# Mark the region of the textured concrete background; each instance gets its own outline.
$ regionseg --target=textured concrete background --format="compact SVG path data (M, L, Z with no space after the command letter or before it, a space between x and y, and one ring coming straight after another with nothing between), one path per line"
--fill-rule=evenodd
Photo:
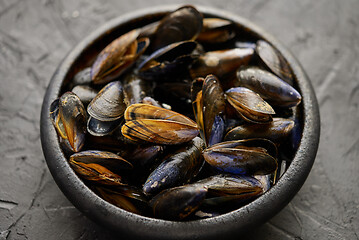
M65 198L56 185L46 166L40 144L39 124L41 103L48 83L59 62L72 47L84 37L108 20L133 10L165 3L189 3L206 5L221 8L250 19L280 39L297 57L312 80L320 105L322 128L321 140L316 161L306 183L290 204L285 209L255 232L245 236L238 236L238 239L358 239L359 233L359 173L359 124L359 1L355 0L305 0L299 1L277 0L248 1L240 0L220 1L216 0L202 1L156 1L134 0L129 1L113 0L0 0L0 180L0 239L114 239L109 232L86 218Z

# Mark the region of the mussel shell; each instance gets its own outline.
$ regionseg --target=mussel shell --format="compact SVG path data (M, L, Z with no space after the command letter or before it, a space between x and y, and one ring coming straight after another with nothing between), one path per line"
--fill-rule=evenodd
M120 127L123 121L123 119L122 118L114 120L115 121L101 121L97 119L90 116L88 119L87 126L87 130L91 135L96 136L104 136L112 134L118 127Z
M292 71L288 63L278 50L275 49L272 45L267 42L263 40L258 40L256 46L256 50L255 48L256 53L265 65L275 74L283 80L287 82L288 84L293 85L293 76Z
M123 185L121 176L118 175L114 173L108 169L107 168L95 163L88 163L78 162L74 160L70 160L69 162L74 171L82 178L86 180L88 180L96 184L103 185L110 185L112 186Z
M277 168L277 161L275 157L270 154L270 149L267 150L261 143L270 143L272 147L276 149L275 145L268 140L263 140L251 139L247 140L229 141L216 144L204 150L203 155L206 162L216 169L223 172L235 174L260 175L265 175L274 172Z
M226 91L226 99L239 114L246 120L251 122L260 123L266 123L271 121L272 119L271 115L275 114L275 113L272 107L257 94L251 90L247 88L241 87L235 87L237 88L232 88Z
M173 111L163 108L152 105L146 104L133 104L127 108L124 114L124 117L126 121L134 120L151 119L156 119L163 120L172 121L185 124L190 126L194 128L197 126L195 122L189 118L183 115Z
M202 89L203 113L203 119L204 135L206 140L206 144L210 146L209 141L211 138L211 145L216 143L222 140L223 130L224 132L224 123L222 117L225 111L225 105L226 105L224 93L219 81L214 75L209 75L205 78ZM216 134L216 137L213 136ZM212 125L217 124L214 126Z
M203 110L203 90L202 92L203 83L205 79L203 78L197 78L192 82L191 89L191 96L192 106L194 114L200 133L202 139L205 139L204 133L204 129Z
M271 187L271 183L270 178L271 180L271 174L267 174L269 175L258 175L252 176L259 181L260 181L262 188L263 193L267 192L270 188Z
M197 136L199 132L196 126L186 124L174 121L169 120L151 119L142 119L138 120L127 121L122 127L121 131L123 135L131 140L136 141L140 140L149 142L157 144L161 144L168 145L179 144L190 141L192 139Z
M252 138L264 138L268 139L272 141L278 141L286 138L291 132L294 126L294 121L289 119L279 118L274 118L271 122L267 124L261 124L245 123L241 125L234 128L225 135L225 141L245 139Z
M218 116L215 116L211 131L210 132L209 138L208 141L208 146L211 146L222 141L225 131L225 124L223 119L221 116L217 115Z
M256 43L248 41L236 41L235 45L237 49L238 48L250 48L254 50L255 50L256 46Z
M196 39L196 41L197 41L203 44L214 44L223 43L228 41L234 38L236 34L233 28L234 26L233 22L232 22L228 20L217 18L204 18L203 21L203 25L201 33L200 33Z
M52 123L55 127L55 128L60 136L65 136L67 139L66 135L65 130L64 128L60 129L59 128L58 122L59 120L59 98L57 98L51 103L49 111L50 118ZM62 121L61 123L61 124L63 128Z
M133 213L140 214L141 214L141 212L139 208L130 200L133 198L130 198L119 192L107 189L107 188L97 186L96 188L95 186L95 191L105 200L110 203L120 208Z
M180 8L169 14L162 19L157 29L152 43L152 49L156 50L164 47L170 44L181 41L195 39L202 30L203 20L202 14L195 9L194 7L190 6L184 6Z
M256 67L242 67L237 72L238 84L241 86L246 87L254 91L271 104L282 107L293 107L297 105L301 102L301 97L300 93L287 83L268 71L263 70Z
M95 163L105 167L112 171L116 171L119 169L132 169L133 165L129 162L120 156L111 152L106 151L92 150L85 150L87 151L82 151L74 154L70 156L70 161L80 162L88 164L89 163Z
M91 76L91 68L89 67L87 67L75 74L74 78L72 79L72 83L74 86L83 85L89 85L91 82L92 81Z
M160 23L160 21L156 21L156 22L151 23L144 26L140 28L139 29L140 32L138 37L141 38L145 37L151 39L153 38ZM152 42L151 40L150 42Z
M142 203L148 203L148 199L144 193L138 187L130 185L120 185L118 186L109 186L103 187L107 192L121 195L128 198L135 200Z
M89 135L86 147L89 149L97 149L103 151L109 151L114 152L134 165L134 168L146 168L150 165L152 160L162 153L164 147L162 146L150 144L136 144L128 142L125 137L115 137L114 135L98 137L93 136Z
M204 208L201 206L195 211L192 217L195 219L203 219L215 217L220 215L224 213L221 212L217 210L219 209Z
M222 174L218 174L198 181L192 184L203 186L208 189L208 195L216 196L235 195L242 195L243 198L246 198L245 194L252 195L250 196L257 195L263 193L263 188L261 182L254 177L238 175Z
M200 206L202 202L205 198L207 193L207 189L202 187L196 187L185 185L183 186L177 187L165 190L160 193L153 198L150 202L150 206L152 207L153 211L155 217L168 220L181 220L185 218L195 211Z
M104 86L96 96L90 103L87 108L87 112L88 112L90 116L101 121L113 121L122 117L127 106L124 102L124 94L122 85L120 81L109 82L105 87Z
M161 80L171 76L177 75L181 73L188 68L189 65L198 58L198 55L192 53L197 47L197 43L194 41L184 41L180 42L176 42L162 48L154 52L141 63L139 64L138 69L138 73L141 78L148 80Z
M71 91L78 96L84 105L85 105L89 104L96 95L97 95L98 91L91 87L86 85L76 85Z
M133 74L128 74L130 75L126 76L123 82L123 87L125 96L125 100L128 106L132 104L141 103L145 97L149 97L153 95L153 83L149 81L146 81L138 77L137 75Z
M190 73L193 79L197 77L205 77L210 74L212 74L222 80L228 77L228 76L235 75L235 71L241 66L247 66L253 56L254 50L250 48L245 49L243 48L232 48L234 49L221 50L206 52L204 55L200 56L190 69Z
M116 39L107 46L100 52L92 66L91 75L93 83L98 84L102 84L107 83L112 80L119 76L127 67L133 63L136 58L137 47L137 43L136 39L139 34L139 29L135 29Z
M143 191L147 194L152 194L157 193L165 189L178 186L187 183L197 175L203 164L203 159L201 154L204 147L204 143L202 139L197 137L191 141L180 148L172 154L166 156L164 161L149 175L143 187Z
M66 133L66 138L69 142L73 151L78 152L83 146L85 141L86 127L86 111L81 101L74 93L70 92L66 92L60 97L59 102L59 122L61 122ZM62 129L61 127L58 129Z

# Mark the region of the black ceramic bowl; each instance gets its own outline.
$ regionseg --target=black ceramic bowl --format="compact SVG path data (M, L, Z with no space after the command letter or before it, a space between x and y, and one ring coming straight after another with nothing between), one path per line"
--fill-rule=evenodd
M167 13L176 9L180 6L166 6L142 10L119 17L107 23L78 44L64 59L53 76L46 93L42 107L41 120L41 138L43 151L49 168L56 182L67 198L81 211L92 220L110 229L124 237L154 239L210 239L218 237L235 237L258 226L268 220L285 207L288 203L300 189L307 177L313 164L316 154L319 141L320 129L319 111L316 98L313 89L309 80L299 63L279 41L266 32L249 21L238 16L216 9L197 6L198 10L206 16L217 17L231 20L237 24L239 31L244 31L256 39L263 39L269 42L282 53L289 63L294 73L296 86L302 95L302 102L299 106L303 114L301 121L303 128L302 139L293 160L285 173L273 187L263 195L252 202L237 210L217 217L207 219L182 222L167 221L145 217L125 211L103 200L86 186L70 167L60 147L57 135L49 117L49 109L51 102L57 98L61 92L64 85L80 70L91 63L96 55L109 43L118 36L134 28L139 27L160 19Z

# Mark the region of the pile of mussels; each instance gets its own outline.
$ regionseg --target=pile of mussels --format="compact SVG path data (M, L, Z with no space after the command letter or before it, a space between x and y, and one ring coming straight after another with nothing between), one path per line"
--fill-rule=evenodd
M260 39L250 42L244 40L236 24L228 20L216 18L205 18L193 6L184 6L167 15L159 21L127 32L113 41L98 54L92 65L79 71L68 86L68 91L51 104L50 117L57 131L62 149L74 171L101 198L125 210L146 216L171 220L191 220L212 217L235 210L259 197L275 184L288 166L298 146L301 137L300 114L297 106L301 101L301 95L293 88L294 78L291 68L280 52L269 43Z

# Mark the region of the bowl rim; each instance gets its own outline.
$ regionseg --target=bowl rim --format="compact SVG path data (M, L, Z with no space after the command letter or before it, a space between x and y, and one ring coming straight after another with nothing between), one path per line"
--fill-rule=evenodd
M41 140L44 156L49 169L56 183L64 194L81 212L94 221L127 237L157 239L198 239L207 239L217 237L229 237L246 231L268 220L285 207L303 185L313 165L318 148L320 133L320 121L318 103L310 80L299 63L280 41L250 21L232 13L215 8L206 6L192 5L206 15L211 15L231 20L249 29L261 38L269 42L280 51L290 64L297 79L297 85L302 95L303 117L303 130L301 142L293 160L288 169L273 187L262 196L237 210L213 218L182 222L170 221L146 217L125 211L103 200L88 188L77 175L73 172L60 148L56 132L52 125L48 112L51 102L57 98L60 92L62 84L71 65L82 53L87 46L103 35L111 33L115 29L126 25L139 18L156 14L163 14L173 11L182 5L173 5L157 6L143 9L120 16L107 22L77 44L62 61L53 76L47 88L42 107L40 124Z

